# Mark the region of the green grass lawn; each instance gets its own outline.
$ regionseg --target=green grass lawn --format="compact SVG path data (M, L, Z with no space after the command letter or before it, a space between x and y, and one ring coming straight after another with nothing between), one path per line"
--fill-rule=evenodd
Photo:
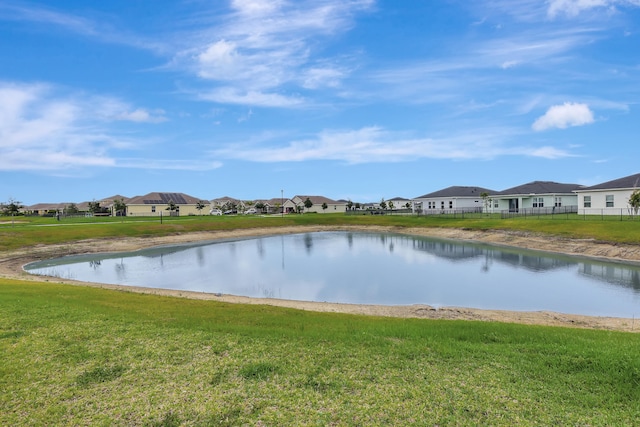
M111 238L156 236L187 232L225 230L267 227L318 225L335 226L351 225L356 226L378 225L403 228L420 227L446 227L482 230L498 229L533 232L573 238L589 238L610 242L640 244L640 221L603 220L599 217L583 217L577 216L537 217L504 219L494 216L489 217L468 215L464 217L432 216L427 217L384 215L307 214L303 215L243 216L208 216L164 217L161 222L159 217L136 217L114 218L105 217L64 219L58 222L54 218L16 217L12 226L10 218L0 218L0 252L43 243L59 243L94 238Z
M0 279L0 425L139 425L144 426L339 425L635 425L640 417L640 334L482 322L384 318L300 311L291 309L182 299L67 285ZM479 229L502 228L633 243L640 242L637 222L475 219L471 220L329 215L291 215L284 218L208 217L173 218L168 221L111 221L50 227L36 221L0 226L2 249L9 250L45 242L56 243L96 237L147 236L193 231L290 225L388 225L397 227L446 226Z
M633 425L640 416L640 335L636 334L478 322L383 318L308 312L265 306L248 306L147 295L73 286L4 280L0 281L0 408L0 425L146 425L151 426L204 425Z

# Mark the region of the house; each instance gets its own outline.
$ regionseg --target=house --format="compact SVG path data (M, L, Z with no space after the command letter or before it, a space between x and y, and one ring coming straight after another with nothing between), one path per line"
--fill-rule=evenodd
M409 199L401 197L395 197L386 201L387 205L387 206L390 210L392 205L394 209L410 209L412 205L412 201Z
M284 203L284 208L286 213L293 213L297 212L304 213L309 213L313 212L318 213L334 213L339 212L343 213L346 212L347 203L337 201L321 196L296 195L291 199L286 200ZM311 202L312 206L308 208L304 205L307 199ZM326 209L322 208L326 205Z
M576 212L578 201L577 194L573 191L578 190L583 186L577 184L561 183L549 181L535 181L507 189L491 195L492 212L503 211L507 211L515 213L555 213Z
M578 213L586 215L592 214L599 215L610 215L633 214L629 201L632 193L640 188L640 173L591 186L581 188L574 191L577 195Z
M266 199L258 199L254 201L253 206L261 213L271 214L282 213L282 207L286 200L282 197L276 197L278 198Z
M210 201L210 210L220 210L224 212L228 211L237 212L239 211L242 212L247 208L246 203L238 199L233 198L226 196L220 198L214 199Z
M182 193L171 193L153 192L146 195L133 197L125 201L126 205L126 216L155 216L168 215L175 216L198 215L206 214L208 212L209 204L206 200L201 199Z
M129 199L128 197L117 194L112 196L101 199L97 201L101 206L99 207L109 211L111 216L117 216L119 212L116 212L115 207L116 201L120 201L126 204Z
M72 205L72 203L38 203L30 206L26 206L21 210L28 214L43 216L55 216L56 213L63 213L66 207Z
M485 202L489 199L483 198L483 196L496 194L496 191L476 186L453 186L440 190L417 197L412 200L413 208L414 212L418 213L431 214L451 211L474 212L483 212Z

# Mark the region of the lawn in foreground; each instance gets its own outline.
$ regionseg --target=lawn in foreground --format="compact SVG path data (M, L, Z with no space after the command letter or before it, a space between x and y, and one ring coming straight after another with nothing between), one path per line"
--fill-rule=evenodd
M492 323L383 318L310 312L264 306L236 305L46 283L0 280L0 425L377 425L632 425L640 416L640 334Z

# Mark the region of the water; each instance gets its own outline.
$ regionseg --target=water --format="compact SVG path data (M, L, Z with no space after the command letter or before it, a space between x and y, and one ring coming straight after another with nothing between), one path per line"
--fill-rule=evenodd
M547 310L565 313L632 318L640 315L640 266L602 262L541 252L507 249L488 245L391 234L341 232L324 232L266 237L155 248L131 253L78 256L32 263L24 268L31 273L91 282L239 295L253 297L363 304L452 306L523 311Z

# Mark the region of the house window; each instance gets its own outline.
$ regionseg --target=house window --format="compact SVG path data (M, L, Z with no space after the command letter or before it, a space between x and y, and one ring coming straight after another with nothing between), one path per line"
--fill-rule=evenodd
M445 202L443 201L441 201L441 209L444 210L445 206Z
M555 197L555 207L561 207L562 205L562 198L560 197Z
M450 199L449 204L449 209L453 209L453 203Z
M498 200L494 200L494 208L499 208L499 204Z
M614 207L614 196L612 195L606 195L606 207Z
M156 206L151 206L151 212L154 213L156 212Z
M428 204L428 209L435 209L436 207L436 203L432 201L429 201Z
M583 207L586 208L591 208L591 196L584 196Z
M544 207L544 198L540 197L534 197L533 200L533 207L536 208L540 208Z

